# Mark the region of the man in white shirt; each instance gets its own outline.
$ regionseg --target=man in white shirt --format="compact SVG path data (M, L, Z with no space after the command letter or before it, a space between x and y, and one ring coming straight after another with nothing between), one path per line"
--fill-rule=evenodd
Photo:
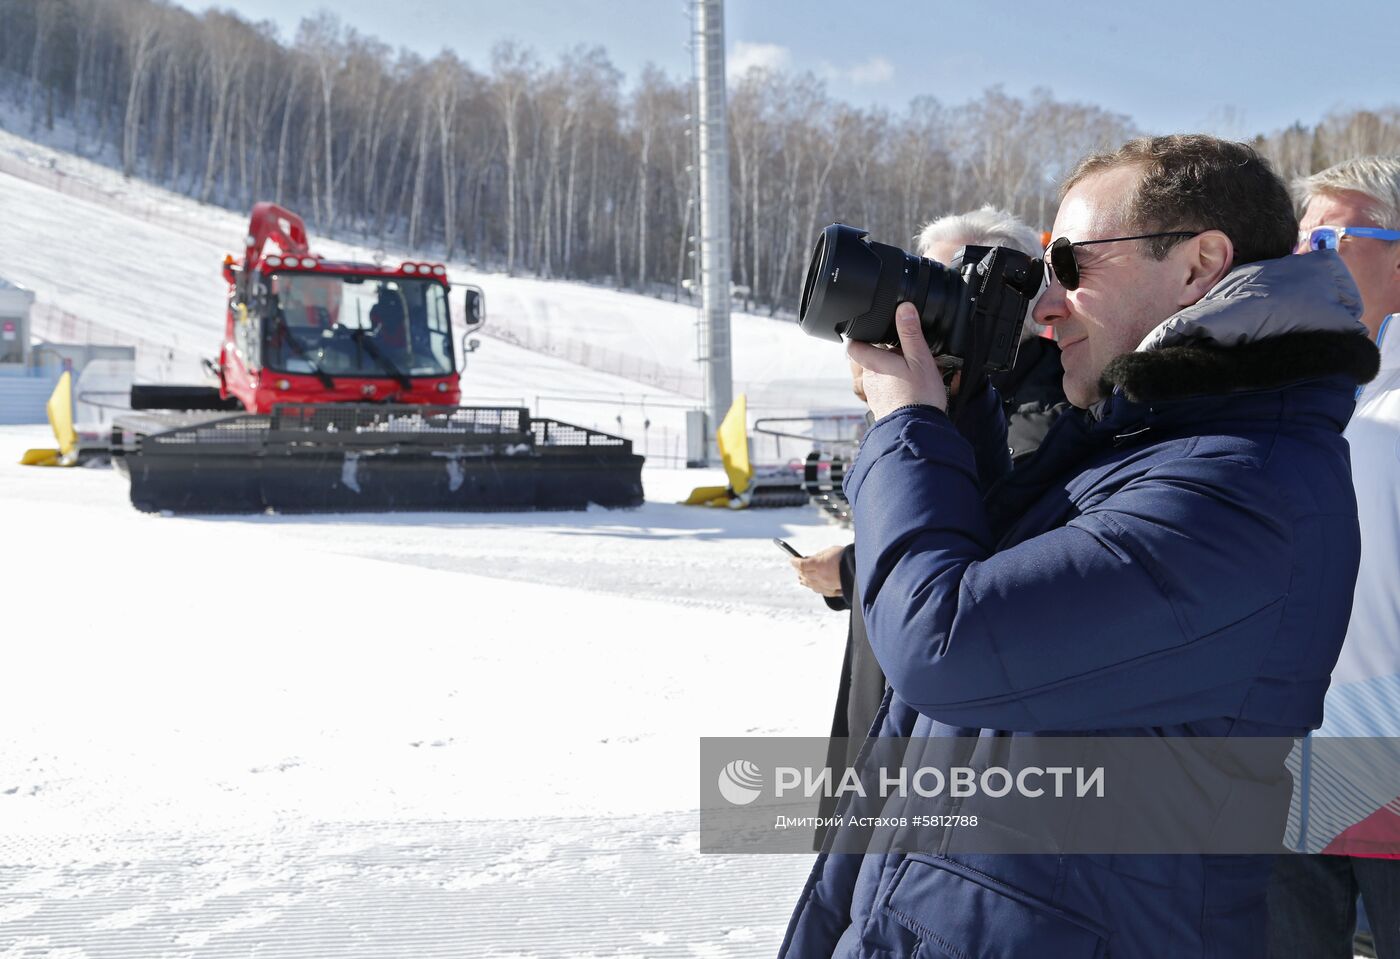
M1295 188L1303 206L1298 253L1336 248L1356 282L1364 308L1362 321L1381 350L1381 373L1360 391L1357 408L1344 434L1349 443L1361 528L1361 560L1348 632L1325 701L1325 722L1314 736L1400 737L1400 319L1400 156L1368 156L1346 161L1298 182ZM1323 848L1324 855L1279 856L1270 893L1270 955L1351 958L1359 894L1371 925L1379 958L1400 956L1400 800L1377 809L1345 810L1341 817L1325 814L1321 797L1338 794L1323 782L1328 772L1304 753L1300 849Z

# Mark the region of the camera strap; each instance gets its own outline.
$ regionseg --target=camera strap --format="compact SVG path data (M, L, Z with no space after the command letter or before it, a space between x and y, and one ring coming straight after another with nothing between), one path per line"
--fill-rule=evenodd
M980 264L976 272L979 284L972 306L968 348L961 368L963 373L957 396L949 397L949 416L956 426L968 398L975 396L986 386L988 380L987 363L992 348L992 339L986 328L988 318L1000 304L1001 289L999 288L1001 259L1005 253L1002 247L994 247L990 252L990 256Z
M969 349L960 368L949 371L944 377L945 383L950 389L948 415L955 425L958 423L962 410L969 398L976 395L986 386L989 376L986 370L986 363L989 352L989 338L984 335L977 320L972 323ZM953 376L958 372L963 373L956 396L951 394L951 384Z

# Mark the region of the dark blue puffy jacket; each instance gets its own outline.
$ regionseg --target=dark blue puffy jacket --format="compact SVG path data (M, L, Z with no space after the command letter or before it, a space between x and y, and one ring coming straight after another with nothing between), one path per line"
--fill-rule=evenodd
M1108 735L1297 736L1321 723L1323 696L1347 625L1360 549L1344 429L1357 386L1375 374L1377 356L1361 325L1357 289L1335 253L1240 266L1198 303L1158 326L1138 351L1113 361L1104 375L1113 392L1094 412L1070 411L1053 425L1037 455L1010 475L994 402L970 405L957 429L942 412L924 406L896 410L872 427L845 482L857 529L857 571L871 642L891 686L872 733L883 736L1097 733ZM790 957L1019 957L1254 956L1263 953L1268 856L820 855L788 929L781 954Z

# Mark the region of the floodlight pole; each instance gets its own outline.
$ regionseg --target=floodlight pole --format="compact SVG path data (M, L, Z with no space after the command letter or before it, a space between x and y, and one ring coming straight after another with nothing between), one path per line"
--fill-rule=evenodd
M730 319L731 293L730 210L723 10L723 0L693 0L694 28L693 44L698 112L699 212L701 311L699 335L700 360L705 369L704 396L708 419L709 444L733 400Z

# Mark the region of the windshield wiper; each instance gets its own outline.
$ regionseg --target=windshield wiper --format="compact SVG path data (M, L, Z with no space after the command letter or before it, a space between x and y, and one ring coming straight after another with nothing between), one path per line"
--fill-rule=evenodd
M327 373L310 357L309 353L291 331L286 321L282 310L279 305L274 314L279 329L291 349L311 367L313 373L325 388L334 389L336 384L333 378Z
M364 330L360 328L355 328L350 330L351 335L389 375L397 381L403 389L408 390L412 388L411 379L380 351L379 347L366 335Z

